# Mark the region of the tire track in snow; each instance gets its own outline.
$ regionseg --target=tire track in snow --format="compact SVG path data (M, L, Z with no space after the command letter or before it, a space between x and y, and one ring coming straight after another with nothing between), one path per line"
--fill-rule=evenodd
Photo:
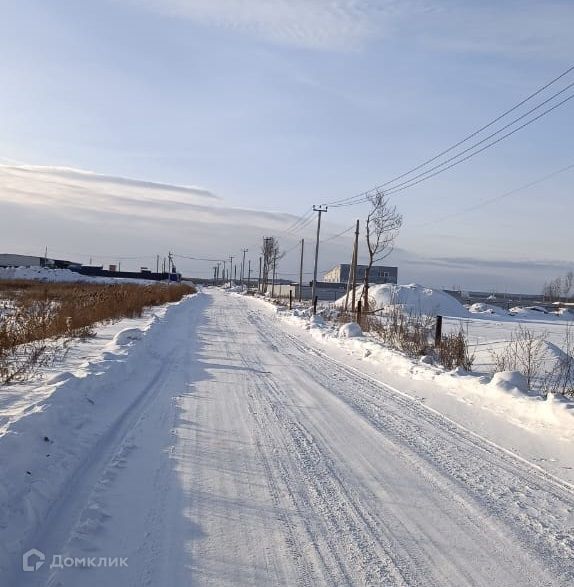
M561 584L568 585L574 578L571 562L574 555L574 538L572 532L572 513L574 509L574 496L569 487L548 475L534 466L529 466L509 453L483 440L414 400L331 358L324 353L309 346L274 323L263 320L254 312L250 317L267 339L282 348L294 365L300 364L301 358L313 354L321 359L320 368L314 361L306 361L304 366L307 374L351 408L383 436L390 439L408 453L409 462L440 490L450 490L454 482L459 490L452 495L464 508L469 509L468 497L472 497L474 511L487 511L496 523L498 534L510 534L528 550L535 550L546 565L550 567ZM333 380L346 380L347 385L329 385Z

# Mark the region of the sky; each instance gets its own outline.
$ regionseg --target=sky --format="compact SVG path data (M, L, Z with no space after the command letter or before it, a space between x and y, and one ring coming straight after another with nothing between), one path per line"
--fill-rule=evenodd
M299 261L298 239L305 238L305 274L311 278L315 223L289 229L312 206L361 193L408 171L475 131L572 66L574 3L570 0L531 1L393 0L21 0L3 3L0 32L0 252L44 253L85 262L118 263L127 268L152 265L171 250L184 274L210 275L215 261L248 249L247 257L257 266L261 237L275 234L286 252L278 271L285 278L295 277ZM573 268L572 191L574 176L574 99L470 160L391 196L405 222L388 263L398 265L400 282L479 290L539 292L544 282ZM319 271L351 258L351 230L336 238L359 218L363 225L367 206L331 207L323 216ZM514 114L519 116L574 81L572 72ZM365 245L361 237L360 256L365 259Z

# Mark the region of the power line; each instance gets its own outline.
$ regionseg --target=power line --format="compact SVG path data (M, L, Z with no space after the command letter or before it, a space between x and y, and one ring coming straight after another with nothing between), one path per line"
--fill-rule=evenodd
M211 262L222 262L225 260L221 259L205 258L200 258L192 256L177 254L174 253L173 256L176 257L185 259L190 260L200 261Z
M321 241L321 243L325 243L340 237L349 232L355 228L355 224L354 224L349 227L343 231L339 233L325 239Z
M394 194L414 186L451 168L459 164L464 162L478 154L497 144L503 140L535 122L570 100L574 98L574 94L571 94L570 96L533 118L516 128L472 153L459 160L452 163L443 169L436 171L433 173L406 186L391 189L388 194Z
M297 241L296 244L289 249L287 251L283 252L283 257L284 257L291 252L300 246L300 241Z
M424 173L414 177L409 181L390 188L384 192L388 195L399 193L450 169L455 166L468 160L495 145L550 113L570 100L574 98L574 94L572 94L551 107L509 132L494 140L475 151L458 160L461 154L474 148L489 138L482 140L458 155L433 168ZM330 207L342 207L360 204L368 201L368 194L371 192L364 192L359 199L350 202L333 205ZM443 166L449 161L454 159L458 159L445 167ZM434 171L432 174L431 171L439 167L444 168Z
M313 208L311 207L308 209L290 225L285 229L281 232L288 233L294 230L301 224L305 223L309 217L313 218Z
M382 188L410 175L419 170L460 146L495 124L512 112L516 110L551 86L574 70L574 66L571 66L565 71L518 103L488 123L448 148L413 168L383 183L376 187L358 194L326 203L331 206L337 206L345 204L352 205L358 204L364 202L369 194L374 191ZM532 112L568 89L572 84L570 85L546 100L530 111ZM528 113L513 121L512 125L528 114Z
M435 219L426 222L409 225L411 227L421 227L433 224L454 217L464 214L470 211L476 210L495 202L520 192L526 189L533 187L570 170L574 169L574 163L569 165L544 176L536 180L493 197L481 201L474 205L465 208L458 211L447 214Z
M504 131L526 117L569 89L574 86L574 81L566 87L519 117L502 127L500 129L484 138L450 158L426 171L411 178L411 179L393 186L390 190L391 192L404 185L443 166L456 159ZM560 102L554 106L556 107L560 106L563 102ZM537 118L533 118L528 124L537 120ZM521 126L515 130L519 130L524 127ZM553 108L545 112L549 113ZM505 135L503 138L511 135ZM566 101L573 96L564 100Z

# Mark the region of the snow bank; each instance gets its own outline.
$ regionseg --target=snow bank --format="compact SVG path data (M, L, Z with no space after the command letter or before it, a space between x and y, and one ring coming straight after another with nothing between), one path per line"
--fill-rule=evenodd
M517 307L510 308L509 313L512 316L516 317L517 319L538 320L550 320L558 317L554 314L549 312L544 308L539 306Z
M345 324L340 327L338 333L338 338L348 338L359 337L364 336L360 325L355 322L351 322L346 324Z
M508 316L508 312L502 308L498 306L493 305L484 303L474 303L467 308L471 314L484 314L502 316Z
M308 317L303 310L290 311L283 308L275 308L278 316L294 325L307 329L313 338L328 346L334 346L380 370L404 378L410 382L416 381L423 386L425 395L437 396L441 393L467 405L491 412L520 428L569 442L574 440L574 400L550 394L546 398L529 390L523 376L515 372L497 373L493 376L467 372L461 369L446 371L432 362L432 357L425 357L415 360L387 347L370 335L351 337L339 333L350 325L340 326L334 321L325 320L318 314L313 320L313 325L310 329ZM403 294L400 298L407 307L425 296L434 301L443 301L442 311L448 309L460 311L461 304L453 304L447 299L445 303L443 296L425 292L421 286L373 286L378 291L377 300L387 301L394 288ZM547 352L557 354L561 352L557 346L549 344Z
M94 283L106 284L127 283L138 283L143 284L158 283L151 280L141 279L121 278L90 276L80 274L68 269L53 269L41 267L17 267L15 268L0 268L0 280L32 280L48 282Z
M437 315L457 317L469 317L469 312L458 300L441 290L437 290L417 284L402 285L386 284L379 284L369 286L369 296L374 300L376 307L384 309L393 306L400 306L405 312L428 315ZM362 291L362 287L357 290L360 297ZM345 298L341 298L337 303L343 303Z
M114 338L114 344L118 346L118 347L127 346L133 343L133 342L141 339L144 333L141 328L129 328L121 331L116 334Z
M309 323L310 327L323 327L325 322L324 321L323 317L321 315L317 314L318 315L314 315L309 318Z
M156 308L147 318L139 319L139 327L124 328L73 372L66 370L52 376L31 390L22 409L15 411L12 418L0 418L0 570L0 574L7 571L29 546L27 541L36 534L58 496L65 494L68 487L72 490L75 476L82 463L97 459L106 438L130 411L136 407L149 390L149 382L142 378L142 364L156 363L160 370L162 362L156 351L157 347L173 344L171 327L185 316L188 304L193 303L197 296L189 296L181 301ZM6 386L1 390L6 394L22 392L17 386Z

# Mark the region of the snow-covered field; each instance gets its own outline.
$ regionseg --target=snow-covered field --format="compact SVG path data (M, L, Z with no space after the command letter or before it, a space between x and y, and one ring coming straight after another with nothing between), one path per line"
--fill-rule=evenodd
M571 411L538 398L534 418L511 417L509 399L525 397L479 378L443 372L427 364L415 364L346 328L342 337L326 322L277 309L267 302L211 288L140 320L125 322L100 332L96 340L78 345L51 379L2 389L2 429L0 443L0 585L115 585L469 585L570 585L574 579L574 503ZM35 547L46 560L36 571L22 571L22 553ZM112 559L126 564L87 566L86 562ZM50 565L54 558L74 564Z
M496 371L495 355L503 350L521 330L527 330L535 337L544 341L544 348L540 353L542 357L541 375L552 371L557 358L567 349L566 343L569 332L571 340L574 340L574 314L566 310L559 314L549 312L539 307L513 308L507 310L493 304L475 304L467 307L445 292L416 284L404 285L371 285L369 292L375 308L386 310L393 307L399 307L402 311L416 315L443 316L444 333L463 331L468 339L470 351L474 356L473 371L483 375L492 374ZM336 302L337 308L343 304L345 297ZM358 287L357 296L361 295L363 289Z

